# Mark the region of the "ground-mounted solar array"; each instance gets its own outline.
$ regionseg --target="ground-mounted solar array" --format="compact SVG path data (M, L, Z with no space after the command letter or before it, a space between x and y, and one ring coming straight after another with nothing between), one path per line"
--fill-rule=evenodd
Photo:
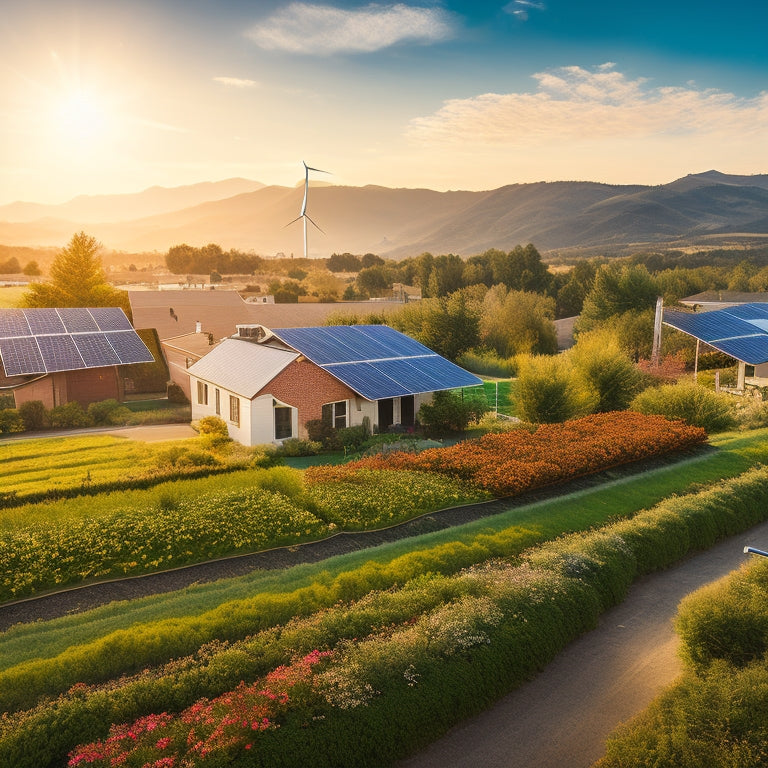
M0 309L0 356L7 376L51 373L51 372L147 362L153 362L153 356L131 325L122 309L114 307L78 308Z
M479 385L481 380L413 339L387 326L372 325L368 326L337 326L281 329L273 330L275 336L366 398L376 400L447 389Z
M691 313L669 310L664 311L664 323L704 342L708 345L736 359L752 365L768 362L768 303L750 303L707 312Z

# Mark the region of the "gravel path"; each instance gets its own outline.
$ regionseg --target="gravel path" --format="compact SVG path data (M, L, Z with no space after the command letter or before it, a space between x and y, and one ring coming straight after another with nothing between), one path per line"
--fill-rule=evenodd
M620 483L638 474L675 463L680 465L703 457L711 448L704 446L690 451L626 465L566 483L526 493L514 498L497 500L437 511L384 530L358 533L341 533L321 541L227 558L155 573L82 586L0 605L0 632L15 624L50 619L87 610L115 601L132 599L181 589L195 583L208 582L243 575L254 571L286 568L303 563L317 562L327 558L466 523L539 501L611 483Z

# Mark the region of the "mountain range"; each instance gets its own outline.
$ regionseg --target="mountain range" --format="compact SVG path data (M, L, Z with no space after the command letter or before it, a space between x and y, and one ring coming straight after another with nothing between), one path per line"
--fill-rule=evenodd
M531 241L543 253L576 251L619 253L631 247L721 242L738 237L768 238L768 174L740 176L710 171L689 175L663 186L613 185L594 182L570 181L512 184L488 191L439 191L371 186L358 187L321 185L311 187L307 212L323 231L309 227L310 256L327 256L334 252L373 253L397 259L426 252L472 255L494 247L505 250ZM7 245L62 246L80 229L98 238L107 249L131 252L162 251L180 243L200 246L211 243L270 256L278 253L303 255L302 222L294 221L301 210L302 187L267 186L244 178L172 188L153 187L137 194L80 196L58 206L19 202L0 207L0 243Z

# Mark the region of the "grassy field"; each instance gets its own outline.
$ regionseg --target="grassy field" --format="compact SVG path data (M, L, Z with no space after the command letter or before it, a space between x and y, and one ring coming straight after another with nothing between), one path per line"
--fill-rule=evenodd
M2 286L0 289L0 308L11 308L18 307L22 296L27 290L27 286Z

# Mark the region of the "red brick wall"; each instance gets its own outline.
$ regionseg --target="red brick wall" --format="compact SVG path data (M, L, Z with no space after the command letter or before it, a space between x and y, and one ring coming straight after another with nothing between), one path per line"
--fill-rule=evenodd
M305 423L310 420L322 418L322 404L356 398L354 391L314 364L306 360L296 360L288 366L256 395L270 394L277 399L298 409L299 432L301 437L306 437Z
M117 377L115 368L99 368L97 369L85 369L66 372L67 386L67 401L77 401L84 407L93 402L97 402L109 399L120 399Z

